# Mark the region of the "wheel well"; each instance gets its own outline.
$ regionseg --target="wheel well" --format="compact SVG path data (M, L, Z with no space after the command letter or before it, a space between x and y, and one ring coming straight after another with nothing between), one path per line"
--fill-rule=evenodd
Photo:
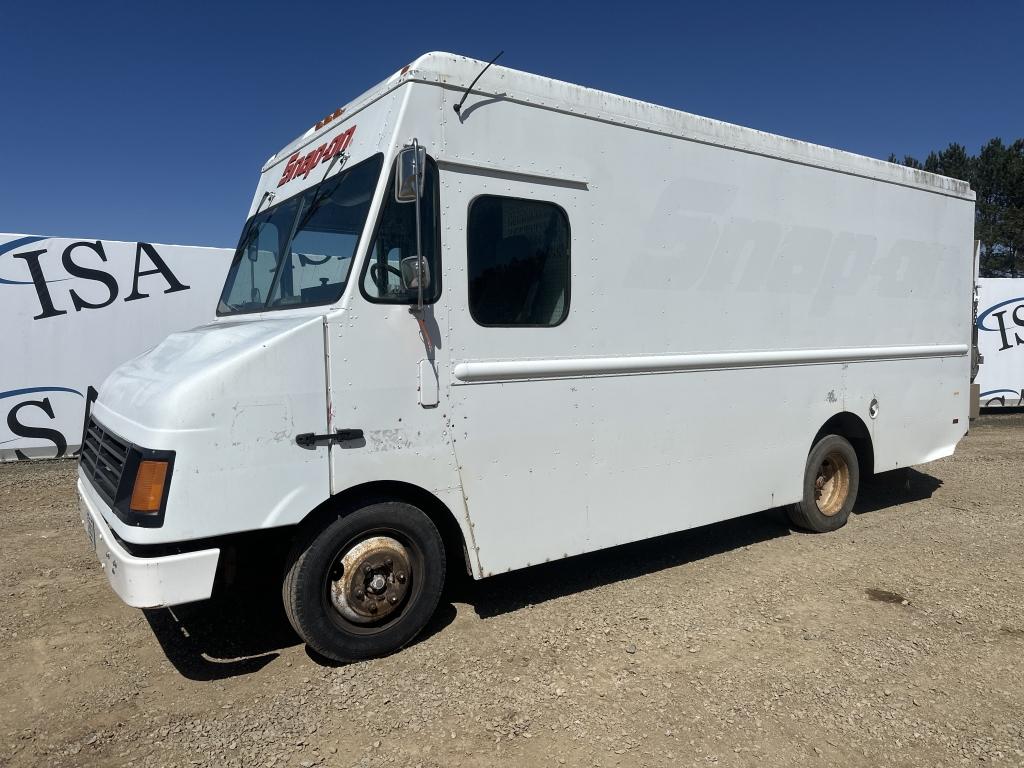
M331 520L350 511L369 504L386 501L401 501L420 508L434 523L440 533L448 563L462 563L467 574L472 576L472 569L468 551L460 526L450 509L432 493L412 484L396 481L375 481L354 486L332 496L307 515L298 526L300 530L307 533L322 530Z
M823 437L830 434L838 435L848 440L856 453L862 479L873 475L873 465L874 459L873 446L870 434L864 422L855 414L848 412L841 412L831 417L819 430L812 441L811 448Z

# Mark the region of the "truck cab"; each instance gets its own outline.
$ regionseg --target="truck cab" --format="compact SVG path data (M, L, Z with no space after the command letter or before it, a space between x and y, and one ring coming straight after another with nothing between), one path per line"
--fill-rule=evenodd
M445 318L436 306L441 290L438 170L425 148L434 138L431 124L422 119L437 107L419 102L435 89L405 89L406 73L400 73L318 123L266 163L212 323L172 335L149 352L117 369L103 384L89 412L77 480L83 519L114 589L130 606L155 607L210 598L227 550L246 532L280 529L299 543L288 568L295 586L289 615L306 638L337 634L316 623L327 611L352 633L346 647L312 640L317 648L331 657L361 657L407 641L436 605L445 563L441 533L458 544L455 554L470 564L462 538L465 510L438 382ZM331 586L326 593L303 582L309 541L342 522L351 528L353 509L375 521L344 541L346 530L333 534ZM315 593L316 608L306 609L302 589ZM404 113L419 115L418 121L398 123ZM410 621L407 609L412 602L419 609Z

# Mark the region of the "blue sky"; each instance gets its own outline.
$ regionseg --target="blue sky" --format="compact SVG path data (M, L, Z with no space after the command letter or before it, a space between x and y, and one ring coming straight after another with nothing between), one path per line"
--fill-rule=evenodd
M1024 136L1023 64L1019 54L1024 5L1019 0L831 3L825 2L629 3L618 6L590 2L358 3L192 3L44 3L5 3L0 118L0 146L4 147L0 231L233 247L265 159L321 117L427 50L446 50L487 59L504 48L502 64L769 131L882 158L890 152L922 156L955 140L975 150L993 135L1008 140Z

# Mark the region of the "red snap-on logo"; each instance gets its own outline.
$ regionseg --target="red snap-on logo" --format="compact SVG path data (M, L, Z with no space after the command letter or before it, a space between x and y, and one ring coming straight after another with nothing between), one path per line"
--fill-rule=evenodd
M304 156L297 152L290 157L283 174L277 185L279 187L299 176L306 178L319 163L327 162L347 148L351 143L356 129L354 125L328 143L323 144Z

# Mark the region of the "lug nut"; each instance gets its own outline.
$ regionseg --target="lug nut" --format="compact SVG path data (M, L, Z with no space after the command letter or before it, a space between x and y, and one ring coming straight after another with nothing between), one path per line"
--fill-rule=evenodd
M387 557L384 562L386 567L391 568L393 565L393 561L391 557Z
M390 596L389 601L392 605L396 605L398 601L398 597L396 596Z
M372 569L371 565L367 563L368 564L365 564L363 568L364 574L368 576L372 573Z
M400 583L404 583L406 579L406 576L404 572L399 572L395 574L397 579Z
M356 598L361 600L364 599L364 593L362 589L357 589L356 588L355 593Z
M375 614L377 613L378 609L377 603L376 602L372 602L368 605L370 613Z

